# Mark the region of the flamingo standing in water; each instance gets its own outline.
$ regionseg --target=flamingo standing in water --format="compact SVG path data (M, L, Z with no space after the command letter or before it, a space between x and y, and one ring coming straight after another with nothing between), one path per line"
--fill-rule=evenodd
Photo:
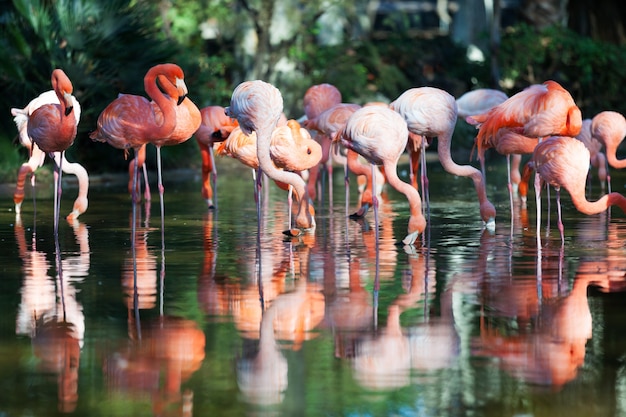
M33 144L27 132L29 117L36 109L46 104L60 104L59 100L54 90L50 90L41 94L30 102L24 109L12 108L11 111L18 130L20 143L29 150L29 160L22 164L18 172L18 176L14 195L15 211L17 216L21 214L21 207L24 197L24 184L27 175L32 174L31 183L34 188L34 172L44 164L45 154L37 146ZM54 153L55 163L61 166L64 173L76 175L79 186L79 191L72 210L67 217L68 220L77 219L79 215L85 212L88 206L88 198L89 178L87 172L81 164L68 162L64 154L58 152ZM73 110L76 120L76 126L79 122L81 110L79 102L72 95Z
M425 231L426 221L421 209L421 198L416 188L400 180L397 174L397 164L400 157L405 150L409 134L406 123L400 115L387 107L379 106L365 106L354 113L348 120L344 130L335 140L341 140L341 144L361 155L373 165L382 165L389 185L405 195L408 200L410 208L410 216L408 226L408 233L402 242L407 245L413 245L420 232ZM376 199L374 202L376 229L378 231L377 206Z
M327 83L310 86L305 93L303 99L303 106L306 119L311 120L317 118L321 113L342 102L342 96L340 91L334 85ZM319 134L313 137L322 146L323 154L321 159L319 165L310 169L307 184L309 194L312 199L316 199L316 183L320 166L326 166L329 178L329 194L332 199L332 163L329 162L331 139L328 135L318 131Z
M496 210L492 203L487 199L485 183L482 173L470 165L460 166L453 161L450 153L451 141L457 118L457 107L455 99L448 93L440 89L429 87L411 88L402 94L389 106L405 119L410 133L428 138L438 137L438 154L440 162L446 171L455 175L469 177L473 180L479 201L481 218L491 228L495 223ZM425 141L422 142L425 147Z
M299 206L296 218L296 226L300 229L311 229L316 225L309 209L309 198L304 180L298 174L284 170L277 169L272 162L270 150L271 135L278 122L283 110L283 100L280 91L272 85L260 80L242 82L235 89L232 94L230 106L225 110L225 114L237 119L243 132L249 134L254 131L257 136L257 156L259 163L259 172L257 178L257 190L260 186L261 172L266 173L271 179L283 182L293 186L296 193L299 197ZM260 214L260 202L257 198L257 210ZM286 231L291 234L296 231Z
M134 287L137 288L137 274L135 250L136 210L137 199L135 195L137 178L139 149L148 142L171 136L176 127L176 112L177 102L170 96L165 95L159 88L157 84L157 75L163 75L178 88L179 102L184 98L187 92L182 69L174 64L162 64L151 67L144 77L144 89L152 101L137 95L121 95L106 107L99 116L96 130L90 134L90 138L95 141L106 142L113 147L127 151L132 148L135 152L132 191L132 211L131 244L133 255Z
M62 163L65 151L73 144L77 131L78 118L74 112L73 101L73 85L62 69L56 69L52 72L51 81L52 85L60 104L52 103L42 105L32 112L28 120L27 131L28 136L41 151L48 154L54 159L54 152L61 152L61 157L58 162L55 160L54 226L54 235L58 236L58 227L60 206Z
M601 142L606 147L606 159L609 165L614 168L619 169L626 167L626 159L619 160L616 156L617 149L626 135L626 118L620 113L613 111L603 111L593 117L591 125L591 137ZM609 193L610 191L610 176L607 175L607 181L609 184Z
M585 189L589 167L590 153L582 142L573 138L564 136L555 136L542 141L538 144L533 153L532 159L536 172L542 180L555 187L557 194L558 226L561 236L562 243L564 242L563 227L561 218L560 187L565 188L569 193L576 209L584 214L591 215L606 211L611 205L616 205L626 213L626 197L616 192L610 193L593 202L588 201L585 196Z
M479 130L475 141L479 159L484 160L484 150L494 146L498 152L506 155L514 153L520 154L531 153L541 138L553 135L564 136L577 136L582 128L582 119L581 112L568 91L555 81L549 80L541 84L535 84L514 95L501 104L482 114L466 117L467 122L477 126ZM536 178L535 185L538 213L540 213L540 197L539 180ZM540 216L538 216L536 225L540 225Z
M213 199L216 186L217 176L213 148L214 143L222 142L227 139L234 128L238 126L237 121L225 115L224 108L220 106L208 106L200 109L201 118L201 122L200 126L195 133L195 137L200 149L202 160L202 195L207 203L209 209L215 208Z
M277 169L298 172L306 170L317 165L322 157L322 147L317 141L313 140L307 130L301 127L297 121L289 120L286 125L277 127L272 133L270 148L270 155L273 163ZM254 170L258 169L259 163L256 151L257 147L257 135L253 132L249 135L244 134L239 126L231 132L229 137L219 145L216 151L218 155L223 155L231 156ZM290 185L280 181L275 181L280 189L290 190ZM300 201L301 196L296 193L296 200Z

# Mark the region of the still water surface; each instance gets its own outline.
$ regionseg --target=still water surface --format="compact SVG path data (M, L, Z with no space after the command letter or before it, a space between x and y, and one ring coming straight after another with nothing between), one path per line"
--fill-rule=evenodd
M220 164L217 211L208 211L200 195L199 179L165 180L165 228L162 242L158 194L150 206L141 205L135 237L138 290L133 291L133 262L131 246L131 206L125 184L91 184L89 210L74 224L62 221L57 251L52 230L52 200L43 189L38 192L36 216L27 195L20 222L16 220L10 195L4 196L0 208L0 310L0 416L49 416L70 414L85 416L242 416L246 415L341 416L626 416L626 278L626 223L619 209L597 216L580 215L563 195L566 242L562 248L553 213L546 228L546 210L538 247L533 194L526 211L517 206L511 220L504 165L490 167L488 194L499 210L495 231L484 230L470 179L452 177L437 166L429 167L431 220L425 242L409 249L398 244L406 232L408 205L402 195L387 189L380 205L381 228L377 245L371 212L363 222L347 220L342 173L337 169L333 179L333 196L317 202L317 228L313 234L287 240L282 234L288 223L285 194L272 185L266 191L260 236L250 173L233 162ZM66 186L61 213L69 212L76 190ZM352 184L348 213L357 209L357 193ZM623 190L623 178L614 173L613 189Z

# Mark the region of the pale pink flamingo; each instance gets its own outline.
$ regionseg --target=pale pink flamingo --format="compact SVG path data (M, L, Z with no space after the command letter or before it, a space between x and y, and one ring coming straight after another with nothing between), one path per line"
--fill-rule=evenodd
M540 178L556 189L557 193L558 227L561 234L561 240L564 241L562 220L561 220L560 187L565 188L569 193L573 203L577 210L588 215L600 213L613 205L617 205L622 211L626 212L626 197L619 193L614 192L603 196L595 202L588 201L585 196L585 189L589 167L589 161L590 155L589 151L582 142L573 138L564 136L555 136L544 140L538 144L533 153L532 160L535 169Z
M254 131L257 136L257 156L259 163L259 170L265 173L272 179L292 185L299 198L299 206L296 218L296 226L301 229L312 229L315 224L314 218L311 214L309 208L309 198L304 180L298 174L284 170L277 169L273 163L270 154L271 135L278 122L283 110L283 100L280 91L272 85L260 80L242 82L236 87L232 94L230 106L225 110L226 114L237 119L243 132L249 134ZM258 212L260 213L260 205L257 199ZM257 180L260 187L260 171Z
M429 87L411 88L402 94L389 106L405 118L410 133L428 138L438 137L438 154L440 162L446 171L452 174L472 178L479 199L481 219L491 228L495 222L496 209L487 197L485 183L482 173L470 165L460 166L453 161L450 153L451 141L457 118L457 107L455 99L448 93L440 89Z
M593 136L591 131L592 121L591 119L584 119L582 125L580 133L575 137L585 144L590 153L590 165L597 170L598 179L600 179L601 191L604 192L606 185L608 175L607 170L607 160L605 155L602 151L603 143Z
M73 87L71 82L62 69L56 69L52 72L51 81L52 85L60 104L52 103L44 104L34 110L30 115L26 129L28 136L41 151L48 154L53 158L55 152L61 152L61 157L58 162L62 164L63 156L65 152L73 143L77 133L78 118L74 112ZM58 228L60 205L62 166L55 164L54 225L54 234L58 236Z
M327 83L310 86L305 93L303 99L303 106L306 119L311 120L316 118L324 111L342 102L342 97L341 93L334 85ZM307 184L309 194L312 199L316 199L316 186L319 168L324 165L327 170L329 178L329 194L332 199L332 162L329 162L331 140L329 136L322 132L318 132L318 135L314 135L314 139L322 146L323 154L319 165L310 169Z
M201 118L201 122L200 126L195 133L195 137L200 149L202 160L202 196L205 200L209 208L215 208L213 199L217 178L217 172L215 164L213 144L226 140L234 128L238 126L237 121L225 115L223 106L208 106L200 109Z
M382 165L384 169L389 185L405 195L408 200L410 208L410 215L407 235L403 240L403 244L412 245L426 226L426 220L421 211L421 199L417 190L409 184L400 180L397 174L397 164L399 159L406 147L409 134L405 121L399 114L386 107L378 106L366 106L356 111L348 120L344 130L337 138L345 147L354 151L361 155L373 165ZM378 229L377 208L377 202L374 198L376 229Z
M31 183L33 187L35 186L34 176L37 169L42 166L46 155L35 145L33 145L31 140L27 133L28 120L31 114L38 108L46 104L60 104L59 100L54 90L50 90L41 94L30 102L24 109L12 108L11 111L18 130L20 143L29 150L30 157L28 161L22 164L19 170L14 195L15 211L17 216L21 214L21 207L24 197L24 184L27 175L31 174ZM78 195L74 203L72 211L67 215L68 219L77 219L79 215L85 212L88 206L88 198L89 178L86 170L79 163L70 163L65 159L65 155L58 152L54 154L56 164L62 167L63 172L76 175L78 181L79 189ZM81 110L79 102L72 96L73 109L76 120L76 126L79 122ZM60 157L62 161L58 160Z
M600 142L605 146L606 158L609 165L614 168L619 169L626 167L626 159L618 160L616 156L617 149L626 135L626 118L620 113L613 111L602 111L592 118L591 133L592 137ZM610 176L607 176L607 181L609 185L609 193L610 191Z

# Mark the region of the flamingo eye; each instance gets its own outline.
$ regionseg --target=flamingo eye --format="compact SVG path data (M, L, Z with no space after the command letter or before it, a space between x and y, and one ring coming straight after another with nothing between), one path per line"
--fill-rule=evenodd
M312 152L310 148L307 148L307 153L309 156Z

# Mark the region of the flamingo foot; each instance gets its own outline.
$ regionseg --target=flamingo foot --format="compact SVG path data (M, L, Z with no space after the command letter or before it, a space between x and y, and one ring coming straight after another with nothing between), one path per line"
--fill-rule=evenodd
M360 207L358 211L354 213L349 216L353 220L365 217L369 209L370 205L369 203L365 203Z

